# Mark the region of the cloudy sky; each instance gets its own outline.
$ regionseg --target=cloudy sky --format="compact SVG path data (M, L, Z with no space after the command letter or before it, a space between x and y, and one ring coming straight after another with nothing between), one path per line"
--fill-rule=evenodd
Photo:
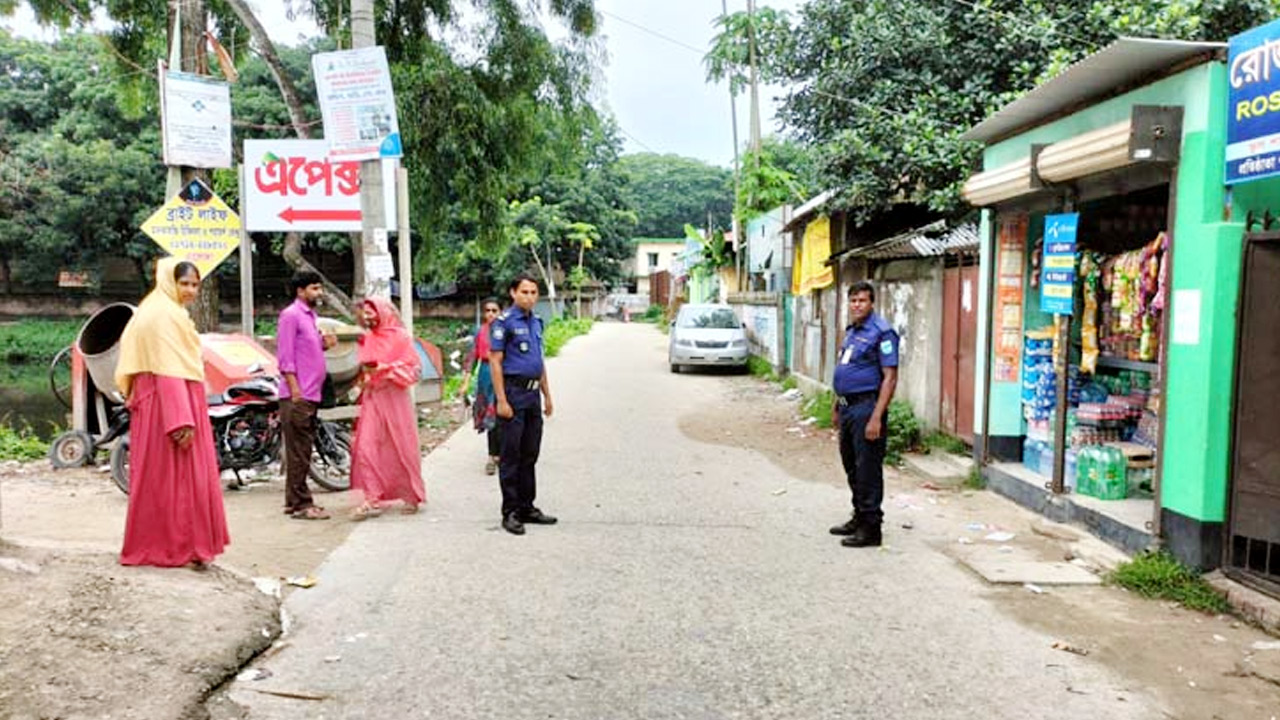
M602 105L614 114L625 135L627 152L651 150L694 157L726 167L732 163L733 151L730 103L726 84L707 84L701 58L715 32L714 19L721 14L721 0L596 0L607 59L603 70ZM256 0L259 16L276 42L296 45L300 39L319 34L314 24L304 18L288 21L278 0ZM29 37L50 37L36 28L24 6L16 19L0 18L0 24ZM780 93L775 87L762 90L762 127L767 134L774 126L771 97ZM738 100L739 137L744 142L747 134L747 99L745 95ZM760 0L764 4L780 9L797 10L802 0ZM745 9L746 0L727 0L730 12Z

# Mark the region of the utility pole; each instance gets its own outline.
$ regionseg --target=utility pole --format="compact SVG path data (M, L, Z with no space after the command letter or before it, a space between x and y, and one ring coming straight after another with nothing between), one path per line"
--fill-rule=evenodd
M755 0L747 0L748 14L748 43L750 74L750 148L754 155L755 169L758 173L760 160L759 156L761 145L761 134L759 110L758 83L757 54L755 27Z
M737 278L737 291L745 290L746 258L745 236L743 236L736 210L736 203L740 186L740 172L739 143L736 108L736 96L731 78L729 85L729 91L731 114L733 149L734 193L734 210L731 214L731 226L733 234L736 254ZM727 0L722 0L722 17L728 18Z
M208 60L205 48L206 14L203 0L168 0L169 67L199 75L208 75ZM216 273L210 273L209 277L203 278L200 292L190 311L198 330L205 332L218 330L220 298L218 279ZM168 170L165 195L166 199L173 197L189 182L198 177L208 185L209 179L207 173L188 166L170 166Z
M379 248L378 237L385 239L385 228L387 219L383 218L383 183L381 159L363 160L360 165L362 229L359 247L353 249L353 299L368 295L369 290L366 276L367 257L385 252L385 248ZM375 46L374 0L351 0L350 9L352 44L355 49ZM411 291L412 282L403 269L400 280L401 292ZM408 240L402 237L402 243Z

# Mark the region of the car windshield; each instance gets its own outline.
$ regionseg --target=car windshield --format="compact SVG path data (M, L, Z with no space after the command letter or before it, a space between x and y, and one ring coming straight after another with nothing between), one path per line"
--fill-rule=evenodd
M725 308L713 308L711 309L682 312L678 323L679 328L732 329L740 327L740 323L732 310Z

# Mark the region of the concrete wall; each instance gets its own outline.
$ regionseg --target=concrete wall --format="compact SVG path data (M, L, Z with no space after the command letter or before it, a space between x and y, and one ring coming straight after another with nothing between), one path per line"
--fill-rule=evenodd
M899 379L896 396L910 403L916 415L931 428L937 428L940 422L941 392L941 375L939 361L941 356L943 311L942 282L943 262L941 258L924 258L889 262L875 269L873 281L876 288L876 309L900 334L900 352Z
M735 293L728 296L728 301L744 324L751 353L767 360L777 369L781 369L784 363L782 304L780 295L776 293Z

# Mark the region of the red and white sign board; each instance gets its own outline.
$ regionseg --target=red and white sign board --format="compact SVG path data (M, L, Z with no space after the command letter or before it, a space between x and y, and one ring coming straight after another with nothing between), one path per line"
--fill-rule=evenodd
M360 161L331 161L326 140L283 140L244 140L244 160L246 175L242 212L246 230L253 232L280 231L316 232L321 231L358 232L362 230L359 175ZM395 159L383 159L383 200L387 222L395 222Z

